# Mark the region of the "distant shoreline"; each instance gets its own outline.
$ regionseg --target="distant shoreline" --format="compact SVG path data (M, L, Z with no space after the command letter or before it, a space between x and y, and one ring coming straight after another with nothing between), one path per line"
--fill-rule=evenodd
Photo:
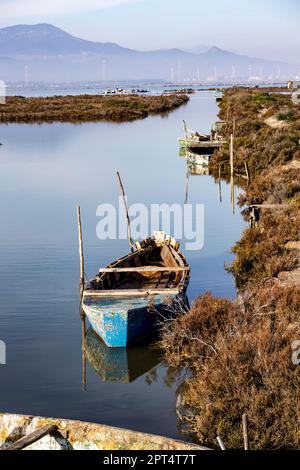
M189 98L185 95L172 94L167 96L142 96L138 95L116 96L109 96L89 95L88 94L73 96L33 97L27 98L20 96L15 96L7 97L6 104L0 107L0 123L42 123L65 122L75 123L104 121L117 122L126 122L145 118L151 115L164 114L172 111L188 102Z

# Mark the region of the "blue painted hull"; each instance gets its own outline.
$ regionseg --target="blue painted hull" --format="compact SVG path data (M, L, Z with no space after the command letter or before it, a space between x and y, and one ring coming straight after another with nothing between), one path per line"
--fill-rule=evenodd
M166 305L170 300L170 295L156 295L149 297L139 297L134 299L122 298L105 298L96 300L85 298L83 305L83 309L93 329L103 340L107 346L116 348L123 347L127 347L135 343L144 337L154 332L163 316L165 318L171 316L170 309L166 309Z

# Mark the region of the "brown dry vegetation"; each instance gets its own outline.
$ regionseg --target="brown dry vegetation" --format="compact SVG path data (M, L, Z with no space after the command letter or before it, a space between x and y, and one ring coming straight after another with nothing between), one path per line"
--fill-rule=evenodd
M172 366L188 368L191 372L191 376L180 389L181 399L181 427L194 434L199 442L215 447L217 434L221 435L228 448L242 448L241 416L245 411L248 415L250 444L252 449L277 448L295 448L299 446L300 438L300 399L299 395L300 367L293 365L291 343L300 337L299 313L300 303L300 290L278 285L276 281L269 281L257 292L250 292L238 302L231 302L226 299L216 299L209 292L197 299L190 312L175 322L171 322L164 330L161 344L166 352L166 359Z
M13 122L22 123L65 122L74 122L107 121L122 122L145 118L150 115L167 113L188 102L189 98L185 95L178 96L174 94L169 96L144 96L134 95L109 97L96 95L60 96L48 97L42 98L8 97L5 105L0 106L0 123L9 123Z
M233 131L235 136L234 149L235 174L245 174L245 162L248 164L251 176L254 177L266 168L287 163L294 158L300 159L299 137L300 125L300 107L293 105L290 95L277 94L259 90L250 90L243 88L235 88L227 90L220 106L220 117L228 122L224 130L225 137L228 141ZM222 147L222 152L217 152L212 159L210 165L211 171L217 175L219 166L221 163L222 174L229 174L230 170L229 159L229 144ZM280 122L286 123L288 127L278 128L272 128L265 122L268 117L274 117Z
M248 163L253 180L239 200L245 219L249 218L249 204L276 204L280 207L261 210L259 223L244 230L242 237L233 248L234 261L227 269L234 275L240 293L235 301L215 298L207 292L195 301L191 310L179 318L164 325L162 330L161 343L166 353L166 362L180 371L185 368L190 371L189 378L182 382L178 388L182 428L196 436L197 440L207 445L216 446L216 434L220 434L228 448L242 448L241 416L244 412L248 414L250 445L252 449L298 448L300 443L300 395L299 391L300 367L292 363L292 342L300 339L300 291L299 278L294 275L294 282L280 280L282 272L294 273L300 265L300 167L289 163L299 161L300 108L291 104L290 97L249 90L232 89L227 91L221 107L221 118L228 118L227 138L233 130L233 114L236 118L235 131L236 138L235 149L236 172L244 173L244 161ZM212 170L216 170L221 162L224 174L229 168L227 147L212 159ZM273 129L264 122L267 117L275 115L288 122L288 127Z
M279 204L279 208L267 209L261 211L259 224L245 230L240 241L231 249L236 256L231 266L228 270L234 274L238 288L248 286L272 277L277 277L281 271L289 271L299 266L298 250L292 250L285 247L289 241L296 241L300 239L300 170L279 167L264 172L254 180L250 186L246 188L244 193L239 200L240 205L259 204ZM247 219L249 212L246 208L244 214Z

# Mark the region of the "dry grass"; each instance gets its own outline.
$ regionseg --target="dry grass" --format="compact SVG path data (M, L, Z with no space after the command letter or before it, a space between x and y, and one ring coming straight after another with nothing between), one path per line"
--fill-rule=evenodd
M225 92L225 97L221 105L220 117L228 121L226 136L233 132L235 117L235 168L238 173L244 173L244 162L248 163L253 180L238 200L245 218L249 219L250 212L248 206L252 204L276 204L280 207L261 210L259 223L244 230L241 240L236 243L232 250L235 255L234 261L227 269L234 275L239 291L239 296L234 302L224 299L214 298L209 292L196 299L191 311L163 326L161 344L166 353L166 359L174 376L174 367L179 371L186 369L190 371L189 377L180 382L178 403L182 429L194 435L198 441L215 447L217 434L221 435L228 448L242 449L241 415L246 412L249 420L251 449L300 448L300 400L299 396L300 368L292 363L292 342L300 339L300 287L299 283L300 197L300 167L294 164L300 157L299 137L300 127L300 108L292 105L289 97L242 89L233 89ZM212 158L211 168L217 175L220 162L225 176L229 170L228 146ZM269 116L275 116L287 123L287 127L274 129L264 123ZM281 281L284 272L285 282Z
M229 140L231 132L235 134L235 173L245 174L245 162L247 162L252 178L267 168L285 164L294 159L300 159L299 135L300 125L300 107L293 104L290 95L275 94L265 91L241 88L233 88L225 91L225 95L220 107L220 118L226 120L225 137ZM216 152L210 163L210 169L217 176L220 163L223 176L230 173L229 157L229 145L224 145L221 152ZM266 122L270 117L275 126L271 127Z
M197 441L216 447L216 435L220 434L228 448L242 448L241 417L244 412L248 414L251 449L295 448L299 446L300 438L299 422L300 414L300 405L298 389L300 377L300 367L293 365L291 343L300 337L299 309L300 305L300 290L283 287L272 281L261 288L258 296L256 292L248 293L244 298L232 303L226 299L217 299L207 292L196 301L190 312L177 322L173 322L164 329L161 343L166 352L167 363L180 367L188 367L191 371L191 376L179 389L181 406L179 410L181 417L181 427L196 436Z
M9 123L13 122L22 123L65 122L113 121L118 122L130 121L144 118L153 114L165 114L188 102L189 98L185 95L173 95L168 96L144 96L134 95L109 97L94 95L64 96L59 96L40 98L8 97L6 101L6 105L0 106L0 123Z
M235 259L228 270L234 274L238 287L248 286L254 283L258 283L266 278L277 277L281 271L291 271L299 266L299 257L297 251L288 249L286 243L300 239L300 198L299 169L278 167L264 172L254 180L250 186L246 188L244 194L238 199L241 206L247 206L251 204L280 204L282 208L261 210L260 223L253 228L245 229L241 239L235 245L232 250L235 255ZM245 208L244 215L247 219L249 215L249 210Z

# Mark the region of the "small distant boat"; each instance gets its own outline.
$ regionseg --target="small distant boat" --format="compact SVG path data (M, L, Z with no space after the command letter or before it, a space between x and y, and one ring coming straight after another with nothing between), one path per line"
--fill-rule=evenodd
M226 142L222 137L214 134L209 135L193 135L187 138L179 138L178 140L180 148L187 149L201 149L209 154L213 154L214 150L223 146Z
M221 102L223 100L224 94L222 91L218 90L216 90L215 93L215 98L217 102Z
M127 347L137 342L154 331L160 319L172 316L176 310L175 304L182 303L188 305L186 294L190 276L190 269L184 256L179 250L179 244L175 239L163 232L154 232L153 236L135 244L135 250L129 254L100 270L97 276L86 285L84 290L82 307L93 329L109 347Z
M196 132L185 138L186 137L178 138L178 139L179 144L181 148L191 147L190 148L199 146L199 143L208 142L210 142L211 138L212 137L208 134L200 134Z
M213 129L210 134L202 134L198 132L193 131L187 128L185 120L183 121L184 125L185 137L178 138L179 145L181 149L203 149L207 153L213 154L214 150L221 147L225 142L225 141L218 131Z

